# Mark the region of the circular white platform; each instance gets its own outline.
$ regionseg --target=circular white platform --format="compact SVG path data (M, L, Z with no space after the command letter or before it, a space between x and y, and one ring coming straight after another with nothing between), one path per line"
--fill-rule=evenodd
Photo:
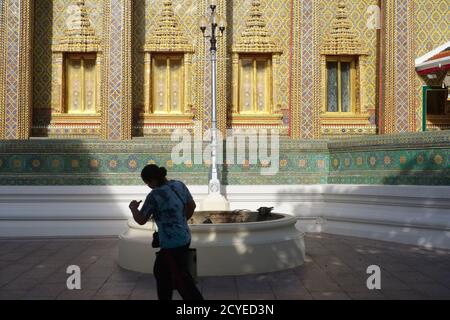
M264 273L278 271L296 267L304 263L305 253L304 234L295 228L296 218L288 215L283 215L282 219L269 221L240 223L191 225L192 243L191 247L197 249L197 271L199 276L213 276L236 275ZM156 250L151 247L153 231L151 222L144 226L137 225L133 220L128 221L129 230L119 236L119 265L125 269L145 273L152 273Z

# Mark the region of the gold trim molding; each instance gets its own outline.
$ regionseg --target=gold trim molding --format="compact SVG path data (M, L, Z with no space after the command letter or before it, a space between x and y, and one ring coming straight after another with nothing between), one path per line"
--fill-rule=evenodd
M406 0L401 2L397 0L385 0L381 1L384 20L384 27L382 31L382 43L383 51L382 60L384 65L383 78L383 97L382 124L380 129L380 133L385 134L407 131L414 132L416 127L415 118L415 101L414 93L416 92L415 81L415 68L414 53L415 49L414 24L414 16L415 8L414 1L410 0ZM398 111L399 103L406 101L407 109L404 113ZM402 73L407 73L406 82L399 83L398 76ZM400 57L397 56L399 49L405 49L406 45L406 54ZM406 32L406 44L398 44L405 36ZM405 15L401 17L403 20L399 22L399 13ZM400 98L400 96L405 94L405 89L408 97ZM402 8L403 12L400 12L399 5L407 7ZM406 62L405 68L400 68L405 60ZM400 36L399 31L403 33Z
M5 117L6 111L5 105L6 101L5 92L6 76L5 72L6 66L6 50L7 46L5 45L6 41L7 11L7 1L3 1L0 13L1 17L0 24L0 139L5 139L6 134L5 131L6 121Z
M1 45L1 55L2 59L0 69L0 139L17 139L22 140L27 139L31 136L32 98L32 48L33 16L34 0L7 0L3 2L2 16ZM16 43L8 43L12 39ZM8 80L8 86L5 84Z

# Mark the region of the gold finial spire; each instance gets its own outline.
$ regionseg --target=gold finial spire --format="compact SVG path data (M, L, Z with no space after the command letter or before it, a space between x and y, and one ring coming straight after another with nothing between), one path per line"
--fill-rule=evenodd
M341 54L346 55L358 55L367 54L367 52L354 29L352 24L348 17L349 17L347 9L346 2L342 0L340 0L338 4L338 8L336 16L332 24L330 32L325 36L322 48L322 54L329 55L337 55Z
M62 38L56 48L57 51L72 52L94 52L99 51L100 43L100 39L95 35L95 31L90 22L85 4L85 0L76 0L74 4L68 7L67 12L68 17L66 21L66 29Z
M233 49L234 52L279 52L281 51L275 40L271 36L268 30L266 22L263 16L261 0L252 0L250 12L246 22L246 27L244 31L237 41Z
M193 49L188 40L183 33L178 20L174 12L172 0L164 0L163 4L163 8L158 17L156 23L156 27L149 38L145 45L145 51L158 52L192 52Z

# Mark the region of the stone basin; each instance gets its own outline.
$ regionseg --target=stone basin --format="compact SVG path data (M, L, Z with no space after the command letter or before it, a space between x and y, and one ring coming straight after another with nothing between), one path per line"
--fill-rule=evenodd
M267 216L260 216L258 212L254 212L245 210L236 210L234 211L206 211L196 212L193 218L189 222L190 225L208 224L204 222L208 219L211 220L213 224L245 223L252 222L258 222L276 220L281 219L285 216L278 214L273 213Z
M241 210L237 211L204 211L196 212L190 223L192 239L191 247L197 249L197 272L199 276L217 276L254 274L280 271L296 267L303 264L305 256L304 234L295 227L297 219L289 215L277 213L262 217L256 212ZM128 223L128 230L119 236L119 265L125 269L145 273L152 273L156 250L151 247L154 224L150 223L140 227L132 218ZM209 223L203 223L209 218Z

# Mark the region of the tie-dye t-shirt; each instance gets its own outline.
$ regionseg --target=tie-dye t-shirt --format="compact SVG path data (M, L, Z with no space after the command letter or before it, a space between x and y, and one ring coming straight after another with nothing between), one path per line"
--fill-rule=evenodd
M184 210L184 205L193 199L191 194L185 184L181 181L171 180L166 184L153 190L147 197L141 210L141 213L154 219L158 227L159 236L161 248L170 249L185 246L191 241L190 233Z

